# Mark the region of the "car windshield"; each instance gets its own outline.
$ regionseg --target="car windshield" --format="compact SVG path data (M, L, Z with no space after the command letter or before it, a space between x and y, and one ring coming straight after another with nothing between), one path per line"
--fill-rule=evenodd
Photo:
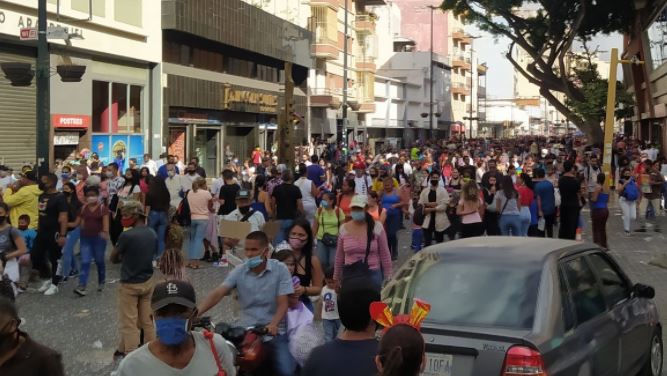
M448 262L442 258L438 262L422 264L409 287L409 302L414 298L419 298L431 303L432 309L426 320L446 324L472 326L487 326L526 329L532 328L534 316L541 270L538 265L528 267L524 264L495 263L485 263L481 261L462 261Z

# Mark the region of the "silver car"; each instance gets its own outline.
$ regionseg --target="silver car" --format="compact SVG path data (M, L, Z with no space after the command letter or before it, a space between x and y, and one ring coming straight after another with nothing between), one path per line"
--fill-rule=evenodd
M561 376L607 375L612 376L646 375L657 376L662 372L662 329L656 306L652 300L655 293L652 287L632 283L611 256L592 244L561 240L513 237L478 237L439 244L425 249L412 257L383 289L383 299L395 313L409 313L414 297L430 302L432 309L422 327L427 352L424 376L518 376L522 375Z

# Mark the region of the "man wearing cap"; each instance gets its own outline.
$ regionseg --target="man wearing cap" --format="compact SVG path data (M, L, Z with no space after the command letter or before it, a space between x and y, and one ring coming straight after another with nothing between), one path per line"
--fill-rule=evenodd
M36 177L34 171L30 170L21 174L20 180L4 189L3 200L10 208L10 221L14 224L18 224L18 218L24 214L30 216L30 224L28 228L37 229L38 221L38 200L39 196L42 192L36 183Z
M120 336L120 342L114 357L121 357L137 349L140 343L140 330L143 330L145 342L155 339L155 329L151 316L150 298L153 290L153 270L152 263L154 254L157 254L158 241L156 233L145 224L145 214L141 202L131 200L126 202L120 210L122 216L121 221L122 226L129 229L120 234L118 241L111 254L110 258L113 263L121 263L121 271L120 286L118 290L118 321Z
M213 333L210 339L203 333L191 330L193 320L196 316L196 295L193 286L183 281L167 281L156 285L151 298L151 306L155 323L157 338L129 354L122 360L117 371L117 376L133 376L137 375L148 376L154 375L158 376L179 374L188 375L216 375L220 370L217 365L216 356L222 369L227 376L236 374L234 366L234 357L222 336ZM211 346L211 340L214 344L215 350Z
M252 201L251 198L251 192L248 190L242 189L238 191L236 198L236 208L230 213L224 216L223 219L230 221L249 222L251 226L251 232L260 231L266 222L262 213L251 208Z
M247 261L233 269L222 284L209 293L205 300L199 304L199 314L204 314L235 289L238 293L238 301L242 311L240 324L245 327L261 325L265 326L268 332L273 338L265 343L270 352L273 365L273 373L257 373L262 375L269 374L281 376L289 376L294 375L296 365L294 360L289 353L286 330L283 324L288 308L288 295L294 293L292 278L286 266L277 260L269 258L269 244L267 236L263 232L257 231L249 234L245 239L244 246Z

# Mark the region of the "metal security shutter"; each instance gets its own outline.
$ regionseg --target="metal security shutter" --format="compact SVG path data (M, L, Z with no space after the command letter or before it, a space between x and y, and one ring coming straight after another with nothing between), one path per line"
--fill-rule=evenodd
M34 80L31 86L25 87L13 87L4 75L0 74L0 162L18 171L25 162L34 163L36 156L36 86ZM27 53L0 52L0 63L9 62L26 62L35 65L35 57Z

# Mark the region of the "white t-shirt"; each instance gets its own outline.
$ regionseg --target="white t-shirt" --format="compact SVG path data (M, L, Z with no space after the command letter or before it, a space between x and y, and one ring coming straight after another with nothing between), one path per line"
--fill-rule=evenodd
M153 355L149 349L147 344L130 353L122 360L117 371L111 375L118 376L179 376L192 375L213 376L217 374L218 370L209 341L199 332L191 332L195 343L195 350L192 358L187 366L182 369L173 368L168 365ZM233 365L234 360L233 355L224 340L220 335L214 334L214 341L218 357L223 368L227 375L236 375L236 371Z
M365 175L361 177L357 177L356 174L354 178L355 186L355 194L362 195L367 195L370 190L372 190L372 182L370 177L366 175Z
M322 303L322 319L327 320L336 320L340 318L339 316L337 304L337 294L335 290L324 286L321 291Z
M302 204L305 206L316 206L316 202L314 197L311 191L313 182L306 178L298 178L293 184L300 189L302 196Z

